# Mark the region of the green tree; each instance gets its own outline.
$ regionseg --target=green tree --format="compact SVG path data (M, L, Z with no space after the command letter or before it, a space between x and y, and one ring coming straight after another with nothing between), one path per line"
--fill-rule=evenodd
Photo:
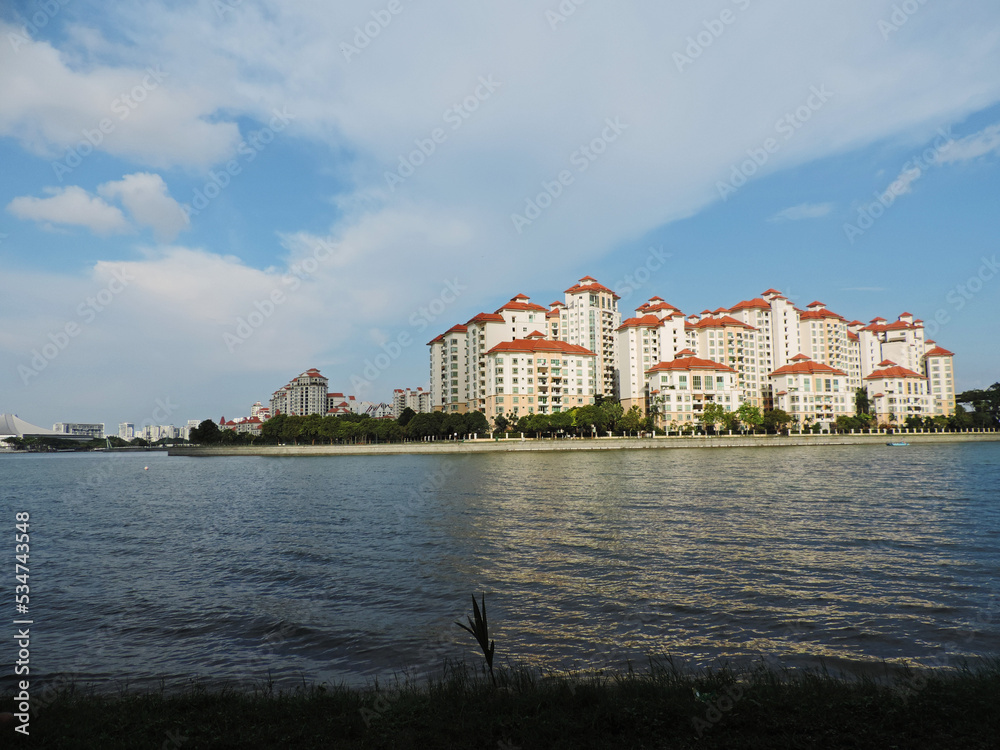
M191 429L189 436L190 442L195 443L208 445L220 443L222 439L218 425L212 419L206 419L199 423L197 427ZM144 445L148 445L147 441L143 441Z
M744 402L736 411L739 421L749 429L755 432L763 423L763 416L759 407Z
M855 410L857 414L871 414L871 405L869 397L865 388L861 387L855 388Z
M571 411L561 411L553 413L550 417L548 421L550 429L554 432L558 432L567 433L572 431L574 424L574 418Z
M729 411L725 411L722 417L722 422L725 430L734 432L739 430L739 415L735 412Z
M495 430L502 433L506 433L510 425L510 420L504 415L500 414L494 418L494 422Z
M490 431L489 421L483 412L479 411L475 411L466 415L465 424L465 430L467 434L475 434L482 437L487 435Z
M971 390L956 394L956 401L958 405L967 404L973 407L973 426L979 427L992 428L1000 427L1000 381L985 389Z
M412 419L417 413L410 407L406 407L398 417L397 422L401 427L406 427Z
M575 413L575 421L578 428L586 435L601 434L606 429L608 421L607 415L603 409L596 405L585 405L577 409Z
M618 427L625 433L630 434L639 430L643 420L643 415L638 406L634 405L618 419Z
M698 417L699 421L704 425L706 429L710 428L714 431L715 425L722 422L725 417L726 411L722 404L714 402L706 403L701 413Z
M972 428L974 423L970 413L960 406L954 415L951 416L949 420L949 428L953 430L962 430Z
M772 409L763 413L763 425L768 432L782 432L793 419L786 411L779 409Z
M623 408L619 402L611 400L605 400L598 406L605 418L606 429L613 431L621 429L618 422L623 416L624 412Z

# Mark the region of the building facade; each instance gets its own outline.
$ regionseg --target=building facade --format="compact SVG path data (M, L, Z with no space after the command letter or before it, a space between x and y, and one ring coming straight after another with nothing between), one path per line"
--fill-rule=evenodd
M736 411L742 403L742 393L739 386L737 370L725 364L698 357L690 350L682 350L675 359L657 364L647 370L647 384L651 410L657 427L674 429L698 423L707 405L713 403L721 405L725 411Z

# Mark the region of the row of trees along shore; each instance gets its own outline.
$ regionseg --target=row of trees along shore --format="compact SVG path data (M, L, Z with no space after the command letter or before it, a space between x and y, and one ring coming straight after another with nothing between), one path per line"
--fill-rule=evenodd
M626 412L617 401L598 398L598 403L551 414L497 415L492 422L480 411L462 414L438 412L417 413L408 407L397 419L373 419L366 415L310 416L277 415L264 423L260 436L220 429L212 420L206 420L190 432L190 442L201 444L363 444L388 442L495 437L511 435L534 437L597 437L648 434L782 433L790 430L820 433L821 425L807 421L803 424L781 409L764 410L745 403L735 411L727 411L720 403L707 403L695 423L669 423L665 429L656 426L656 413L646 416L635 405ZM856 416L837 416L833 426L834 432L898 429L946 431L1000 428L1000 386L1000 381L987 389L968 391L958 395L959 405L968 404L972 409L959 407L956 414L949 417L909 417L899 424L893 419L880 425L871 413L871 406L864 389L857 389L855 396Z

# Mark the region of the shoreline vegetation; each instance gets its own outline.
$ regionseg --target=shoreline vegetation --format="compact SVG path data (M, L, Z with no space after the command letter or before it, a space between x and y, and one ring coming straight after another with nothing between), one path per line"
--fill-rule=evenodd
M124 690L106 695L81 686L69 686L33 704L29 736L19 738L19 747L129 749L138 747L211 748L488 748L492 750L530 750L536 748L890 748L993 748L1000 731L1000 661L992 660L975 667L921 670L883 664L881 673L858 676L833 675L823 670L775 670L762 663L737 669L725 666L693 673L677 669L672 661L651 660L648 669L555 675L518 667L498 668L495 676L466 665L445 665L441 676L423 680L399 678L389 685L376 682L363 688L317 685L279 691L269 682L246 688L211 689L195 685L181 692Z
M904 442L912 445L932 443L1000 442L1000 431L983 429L964 432L922 432L902 430L849 434L793 434L789 435L753 434L635 437L553 438L514 437L455 440L431 440L408 442L353 444L279 445L192 445L170 447L168 456L209 457L232 456L313 456L336 455L446 454L533 451L620 450L686 448L723 448L869 445L886 447L886 442Z

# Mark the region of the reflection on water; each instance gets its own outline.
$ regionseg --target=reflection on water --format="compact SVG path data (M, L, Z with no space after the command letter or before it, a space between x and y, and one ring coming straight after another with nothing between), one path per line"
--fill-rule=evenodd
M278 679L362 683L377 675L436 669L443 659L472 655L472 639L453 624L470 610L470 593L485 591L499 658L555 669L614 667L668 653L695 665L763 657L791 665L904 659L928 664L999 652L1000 444L914 445L904 451L865 446L816 448L671 450L458 456L184 459L153 455L0 456L4 511L32 512L32 674L68 673L107 686L157 681Z

